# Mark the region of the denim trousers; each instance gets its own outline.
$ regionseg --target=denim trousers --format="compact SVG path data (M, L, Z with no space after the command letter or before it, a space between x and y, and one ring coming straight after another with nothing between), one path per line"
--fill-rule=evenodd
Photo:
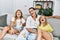
M36 34L28 32L26 29L26 28L22 30L16 39L17 40L36 40Z

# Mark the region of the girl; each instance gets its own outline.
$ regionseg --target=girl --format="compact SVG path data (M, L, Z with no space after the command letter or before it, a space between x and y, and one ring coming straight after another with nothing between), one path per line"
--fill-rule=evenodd
M38 37L37 35L37 40L52 40L52 35L49 33L53 32L53 30L50 25L49 22L48 24L45 16L41 16L39 19L39 23L40 23L37 29L38 29L38 35L37 33Z
M7 32L11 34L19 34L19 33L22 29L24 27L21 27L25 25L25 21L22 15L22 14L21 10L18 9L15 14L15 17L13 17L9 26L4 27L2 32L0 36L0 40L2 40L2 39L5 35Z

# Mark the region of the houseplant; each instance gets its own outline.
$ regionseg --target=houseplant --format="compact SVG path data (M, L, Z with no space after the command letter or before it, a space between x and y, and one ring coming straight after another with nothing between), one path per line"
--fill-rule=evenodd
M44 14L42 15L48 16L52 16L53 15L53 11L52 8L42 9L44 8L40 9L39 10L38 14L40 15Z

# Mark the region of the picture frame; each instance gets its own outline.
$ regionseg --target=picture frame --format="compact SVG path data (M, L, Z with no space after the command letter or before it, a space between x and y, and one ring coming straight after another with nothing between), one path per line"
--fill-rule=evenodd
M41 7L45 9L48 6L48 7L53 9L53 1L33 1L33 7L37 9L41 9ZM38 4L40 4L38 5ZM41 5L39 6L39 5Z

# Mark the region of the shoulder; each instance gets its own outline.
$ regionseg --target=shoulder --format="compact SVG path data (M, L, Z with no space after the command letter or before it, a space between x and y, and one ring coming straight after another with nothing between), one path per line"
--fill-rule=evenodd
M12 16L11 21L15 21L15 17L13 17Z
M39 22L39 18L42 16L38 15L37 15L37 19Z
M21 18L21 20L26 20L23 18Z
M48 22L47 25L48 27L52 27L51 26Z
M28 17L27 18L27 19L31 19L33 17L30 16Z
M50 25L48 22L47 25Z
M39 25L38 24L37 29L40 29L41 26Z

